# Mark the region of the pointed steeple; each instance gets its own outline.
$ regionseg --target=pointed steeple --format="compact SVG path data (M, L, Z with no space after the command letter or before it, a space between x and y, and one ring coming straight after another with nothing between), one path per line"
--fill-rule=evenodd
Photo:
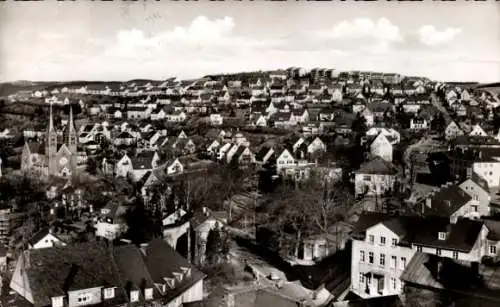
M54 131L53 119L52 110L52 102L50 102L49 120L49 132Z
M74 132L75 128L74 129L73 116L72 107L70 103L70 115L68 124L69 126L69 130L70 132Z

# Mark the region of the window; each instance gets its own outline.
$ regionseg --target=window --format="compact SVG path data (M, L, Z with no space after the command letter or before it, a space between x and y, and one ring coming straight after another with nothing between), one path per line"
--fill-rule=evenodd
M371 176L367 175L364 175L363 178L364 181L371 181Z
M478 212L478 206L476 205L472 205L471 207L471 211L474 212Z
M63 305L63 296L58 296L60 297L53 297L51 298L52 302L52 307L62 307Z
M496 245L490 245L489 250L491 255L492 254L496 254Z
M104 291L104 299L109 299L114 298L115 294L115 289L113 288L105 288Z
M458 257L459 253L457 251L453 251L453 257L454 259L458 259Z
M391 244L394 248L396 246L398 242L396 238L393 238L392 240L392 244Z
M391 278L391 286L393 290L395 290L397 285L397 281L396 278L392 277Z
M397 257L395 256L391 256L391 261L390 266L393 270L394 269L397 267Z
M422 246L417 246L417 252L422 252Z
M91 300L91 294L89 293L83 293L78 296L77 300L79 303L83 303L90 302Z
M365 278L364 273L360 273L359 276L359 281L360 285L364 285L365 283Z
M374 262L374 254L373 252L369 252L368 262L371 264L375 263Z
M145 299L148 300L152 299L153 297L153 290L152 288L149 288L145 289Z
M441 256L441 249L437 248L436 251L436 255Z
M135 290L132 290L130 293L130 301L133 302L137 302L139 299L139 291Z
M446 233L444 232L439 232L438 234L439 240L445 240L446 238Z
M382 236L380 238L380 243L381 245L385 245L386 241L386 238Z
M360 251L360 262L365 262L365 251Z
M369 237L369 243L372 244L374 243L374 235L369 235L368 239Z
M401 257L400 267L401 269L405 269L406 267L406 257Z
M379 258L380 266L385 266L385 254L380 254L380 260Z

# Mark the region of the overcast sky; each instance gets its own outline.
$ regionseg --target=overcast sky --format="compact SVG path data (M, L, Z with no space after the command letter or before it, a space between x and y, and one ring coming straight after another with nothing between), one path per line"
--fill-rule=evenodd
M162 79L173 76L187 78L212 73L273 69L299 66L308 68L325 67L343 70L374 70L424 76L439 80L475 80L485 82L500 81L500 1L477 2L473 1L448 3L433 1L416 3L396 2L258 2L151 2L67 2L46 1L41 3L0 2L0 81L27 80L124 80L136 78Z

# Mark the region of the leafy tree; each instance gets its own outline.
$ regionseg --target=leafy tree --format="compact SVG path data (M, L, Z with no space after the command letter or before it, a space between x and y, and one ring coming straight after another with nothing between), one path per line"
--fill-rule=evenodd
M223 261L228 254L230 249L230 237L226 231L217 227L213 228L215 229L210 230L207 237L206 248L206 258L209 264L217 264Z

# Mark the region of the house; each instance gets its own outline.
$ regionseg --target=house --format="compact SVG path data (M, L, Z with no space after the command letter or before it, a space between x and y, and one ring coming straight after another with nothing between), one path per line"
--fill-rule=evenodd
M19 258L9 287L33 306L73 307L91 305L105 305L110 306L160 304L164 306L179 307L186 303L203 300L203 280L205 276L180 255L162 239L156 239L139 248L133 245L122 245L110 250L107 245L99 243L82 243L71 246L24 251Z
M63 246L67 244L53 233L52 229L48 228L43 228L45 229L42 229L36 233L29 239L28 243L29 249L35 249L48 248L56 246Z
M366 134L366 138L371 139L369 138L374 138L380 134L383 134L389 141L392 145L397 144L400 142L400 133L394 129L393 128L377 127L372 127L367 130Z
M95 226L96 231L95 235L98 237L104 238L110 241L117 239L126 231L126 222L123 215L127 212L127 207L120 204L116 202L108 202L105 207L101 208L100 213L97 219Z
M183 154L193 154L196 150L196 146L194 142L193 142L191 138L178 138L177 140L173 141L171 147L174 149L178 150Z
M116 177L126 177L131 176L132 180L135 182L139 181L144 175L146 173L158 167L159 165L159 157L157 152L151 151L144 151L131 158L126 154L117 162L116 167Z
M472 198L471 203L471 212L477 212L477 216L486 216L490 215L490 203L491 199L490 192L487 181L486 181L477 174L472 171L472 174L461 183L459 185L460 188Z
M382 195L389 191L393 191L395 186L396 178L397 173L394 166L380 157L375 157L375 158L362 164L358 170L354 172L355 176L355 193L357 196L362 195L369 196Z
M443 216L449 218L452 223L455 223L460 217L474 218L478 217L479 208L476 202L472 202L472 197L468 194L459 186L452 183L448 183L440 188L438 191L433 191L427 197L424 204L422 204L422 212L424 215L435 216ZM483 212L486 211L482 209Z
M256 118L254 122L253 120L253 125L257 126L258 127L266 127L267 125L267 120L266 116L262 115L263 114L259 114L254 118Z
M469 136L488 136L488 135L479 124L477 124L473 126L472 130L469 134Z
M455 121L451 121L447 126L445 129L445 139L449 141L454 139L458 136L463 135L464 133L461 128L457 125Z
M415 117L410 119L410 130L417 131L429 130L429 123L426 118L419 117Z
M211 114L210 117L210 124L214 126L217 126L222 125L223 121L223 117L219 114Z
M279 173L284 169L286 168L295 166L295 159L288 149L284 149L277 158L276 161L276 165L277 173Z
M364 108L362 112L360 113L361 115L365 120L366 126L369 127L373 126L374 122L374 115L370 109L368 108Z
M255 156L247 146L239 145L236 150L231 156L231 158L230 162L239 166L247 166L253 163L255 163Z
M123 131L114 138L113 142L115 146L131 146L136 140L136 139L131 133L127 131Z
M275 159L275 152L273 148L267 146L263 146L255 156L255 158L256 162L262 165L266 165L269 161L269 163L276 162L271 160Z
M453 223L444 217L393 216L377 213L366 213L361 215L353 230L352 237L351 284L351 291L363 298L399 294L403 292L403 286L407 279L407 274L414 261L423 255L433 255L439 259L451 259L463 261L479 261L487 251L482 247L487 245L488 230L483 222L466 219L461 219Z
M129 106L127 110L127 118L130 119L146 119L150 117L151 115L151 109L145 106L134 106L136 107Z
M175 111L166 115L166 120L169 122L183 122L185 121L187 117L184 111Z
M310 155L311 154L319 152L326 152L327 148L326 149L326 145L319 137L315 137L307 146L307 151Z
M206 151L209 156L214 156L217 152L219 148L222 144L217 140L215 140L210 143L211 144L207 147Z
M372 157L379 157L388 162L392 162L393 156L393 147L392 145L387 138L383 133L379 133L379 135L378 136L374 138L370 145L370 153Z

